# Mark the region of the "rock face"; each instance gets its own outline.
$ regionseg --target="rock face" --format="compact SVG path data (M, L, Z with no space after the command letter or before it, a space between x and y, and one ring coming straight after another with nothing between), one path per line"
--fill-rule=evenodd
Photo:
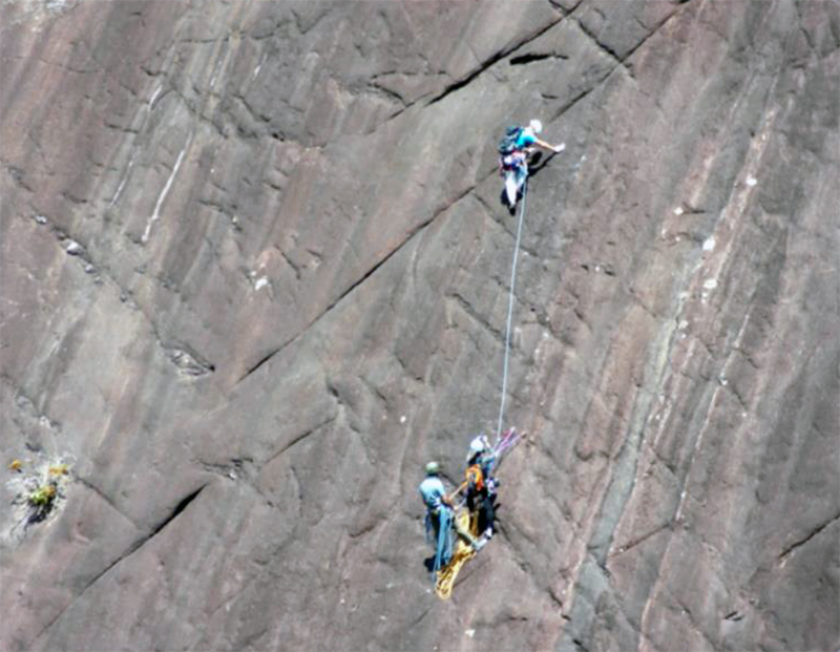
M3 505L21 492L13 458L30 474L60 460L69 463L67 484L47 518L23 528L20 505L3 511L2 649L7 650L502 650L835 650L840 642L837 614L840 576L838 214L840 203L840 7L829 0L660 1L298 2L11 0L2 4L2 401ZM531 178L519 264L505 422L529 433L501 467L500 535L464 570L451 603L431 594L417 488L426 459L437 458L455 483L472 434L496 431L515 219L500 207L495 145L506 124L542 118L547 140L568 144Z

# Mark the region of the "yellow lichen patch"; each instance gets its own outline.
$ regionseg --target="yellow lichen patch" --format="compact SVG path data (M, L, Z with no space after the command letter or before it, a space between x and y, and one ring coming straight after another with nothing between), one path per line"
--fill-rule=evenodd
M62 463L57 465L51 465L48 471L49 475L53 476L57 476L68 475L69 469L67 464Z
M15 459L9 464L8 468L11 470L19 472L22 470L23 464L20 459Z

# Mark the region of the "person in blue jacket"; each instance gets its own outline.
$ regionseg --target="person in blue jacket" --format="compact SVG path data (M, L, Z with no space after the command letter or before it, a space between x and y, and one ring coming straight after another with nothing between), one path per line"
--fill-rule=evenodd
M437 571L448 563L452 556L454 544L453 533L457 533L461 538L476 549L480 549L482 542L477 540L468 533L459 528L455 522L453 508L449 503L444 485L440 477L440 465L436 462L432 461L425 466L426 476L419 486L419 491L427 510L426 519L426 529L428 539L433 532L434 537L435 553L433 571Z
M433 570L437 571L448 563L452 555L453 542L451 534L452 510L447 501L445 486L439 476L440 466L437 462L431 461L425 467L426 476L419 486L419 491L427 510L426 519L426 525L427 539L430 539L433 532L433 543L436 551Z

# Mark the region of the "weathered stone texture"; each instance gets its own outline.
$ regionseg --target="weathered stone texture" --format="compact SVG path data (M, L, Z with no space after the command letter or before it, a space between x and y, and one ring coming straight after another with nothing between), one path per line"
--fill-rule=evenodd
M61 457L71 461L71 481L51 517L22 532L13 509L4 510L0 602L3 650L284 649L837 650L840 571L838 207L840 203L840 7L831 0L657 1L160 1L10 0L0 7L2 191L2 449L4 466L17 457L30 467ZM506 421L530 434L504 463L500 535L466 568L450 604L436 601L423 566L422 508L416 492L424 460L437 457L454 483L471 434L496 427L515 219L500 207L495 145L505 124L541 117L547 139L568 144L532 177L519 267ZM4 505L14 499L14 482L0 490Z

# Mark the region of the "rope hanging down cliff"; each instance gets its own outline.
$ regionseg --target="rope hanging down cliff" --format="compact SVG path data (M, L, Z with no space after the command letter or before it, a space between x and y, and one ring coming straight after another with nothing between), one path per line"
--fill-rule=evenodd
M522 197L513 258L509 294L509 303L507 317L501 395L497 434L497 440L501 439L503 424L509 366L510 338L511 333L515 286L518 257L524 220L527 189L527 182L526 182Z
M517 199L521 198L521 203L512 265L505 339L501 396L496 439L497 443L502 437L509 368L510 342L517 266L525 213L525 199L527 192L529 173L529 157L536 147L551 152L550 157L565 150L565 143L555 146L539 139L537 135L542 131L542 123L538 120L532 120L527 127L510 126L498 146L500 158L500 172L505 181L501 199L503 204L507 205L513 215Z
M502 201L514 216L517 201L521 200L511 271L505 338L501 395L496 442L492 446L484 435L480 435L471 442L467 462L466 479L451 495L447 495L440 477L440 464L430 461L426 466L426 477L420 485L419 490L427 509L426 526L428 543L435 543L435 554L427 563L436 581L435 592L443 600L450 598L459 571L493 536L497 479L493 474L504 456L520 439L513 427L503 434L504 414L506 401L517 268L526 211L527 182L529 174L529 157L535 145L554 154L564 150L565 144L554 146L539 140L535 134L541 130L541 124L535 119L528 128L510 127L499 147L501 174L505 180ZM463 493L465 498L457 503L456 498Z

